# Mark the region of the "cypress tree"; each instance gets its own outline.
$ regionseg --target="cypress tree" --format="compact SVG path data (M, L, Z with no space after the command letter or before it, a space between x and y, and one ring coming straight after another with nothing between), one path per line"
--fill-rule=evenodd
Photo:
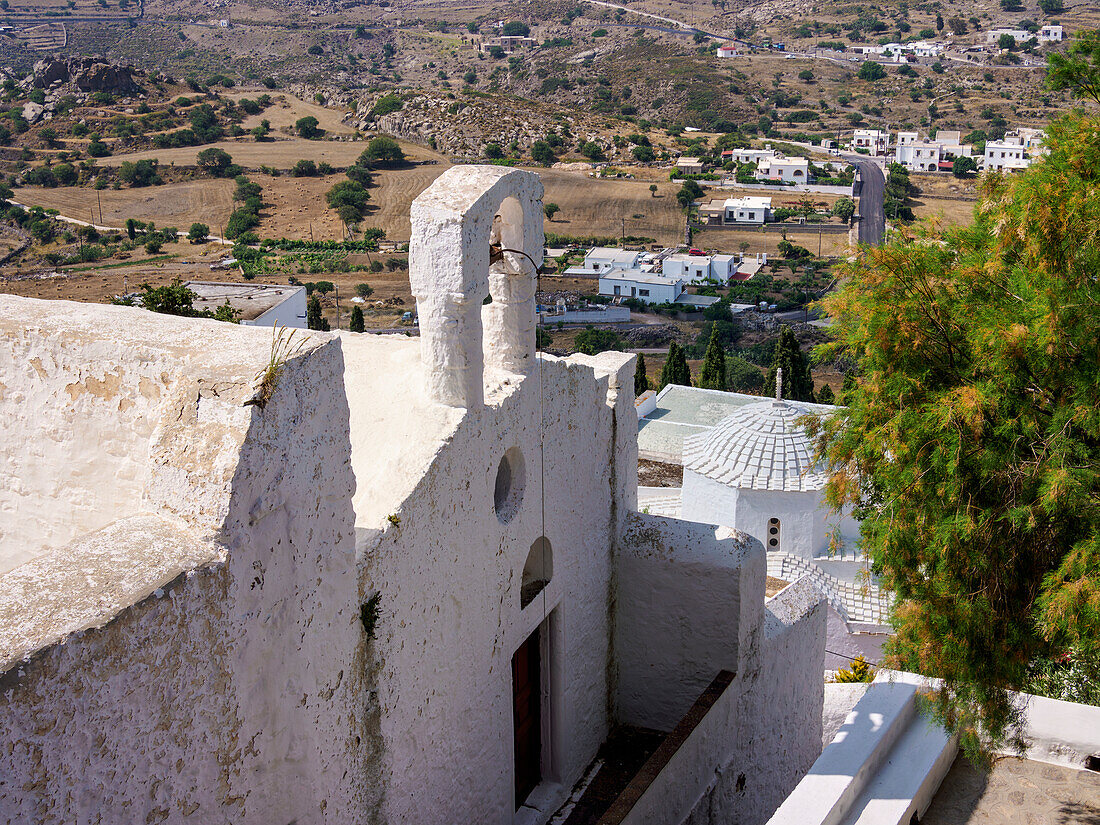
M684 386L691 386L691 375L684 351L677 341L672 341L670 345L668 355L662 369L660 383L661 388L669 384L676 384Z
M649 383L647 375L645 359L643 354L639 353L636 359L636 368L634 378L634 386L635 398L649 389Z
M365 328L364 317L363 312L360 306L354 305L351 314L349 326L350 331L360 333L364 332Z
M814 401L813 382L807 357L802 351L790 327L785 325L781 331L779 339L776 345L772 363L767 376L764 394L768 396L774 396L776 389L776 376L778 367L783 369L783 395L785 399L800 401Z
M307 327L312 330L329 331L329 326L327 320L323 317L321 304L318 295L312 294L307 303Z
M716 325L711 335L700 374L699 386L708 389L722 390L726 389L726 372L725 353L720 343Z

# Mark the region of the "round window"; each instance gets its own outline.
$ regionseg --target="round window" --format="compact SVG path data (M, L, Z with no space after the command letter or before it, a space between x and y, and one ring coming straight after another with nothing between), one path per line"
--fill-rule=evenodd
M506 452L499 462L494 489L494 509L501 522L508 522L514 517L522 502L525 484L525 469L523 456L518 447L513 447Z

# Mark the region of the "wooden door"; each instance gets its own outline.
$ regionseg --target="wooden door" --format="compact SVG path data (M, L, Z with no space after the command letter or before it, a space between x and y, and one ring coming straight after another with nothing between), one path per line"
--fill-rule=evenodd
M514 737L514 766L516 809L520 807L541 779L541 722L540 705L541 693L539 633L537 629L515 653L512 660Z

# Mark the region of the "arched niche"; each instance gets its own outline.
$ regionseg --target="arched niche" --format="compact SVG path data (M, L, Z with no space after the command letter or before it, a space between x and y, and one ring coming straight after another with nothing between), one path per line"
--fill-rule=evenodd
M553 557L551 545L548 539L544 536L539 538L532 544L525 562L521 580L520 603L521 609L527 607L549 583L553 575Z

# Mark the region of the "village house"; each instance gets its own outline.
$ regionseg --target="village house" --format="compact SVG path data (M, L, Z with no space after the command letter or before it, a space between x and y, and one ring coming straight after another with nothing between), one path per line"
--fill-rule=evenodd
M896 151L896 162L910 171L938 171L940 167L940 162L942 147L938 142L914 141L903 144L899 142Z
M855 129L851 145L855 149L863 149L872 155L886 154L889 150L890 142L890 131L863 129Z
M678 171L684 174L703 174L705 171L705 165L700 158L683 156L676 160L675 167Z
M569 267L565 270L564 275L575 277L596 277L601 273L616 269L630 270L641 269L649 256L643 252L618 248L602 247L592 247L585 255L583 265Z
M0 732L0 821L41 823L154 821L245 825L466 822L535 825L546 823L590 772L600 776L597 754L611 736L628 736L636 764L611 802L638 821L762 825L821 752L824 602L806 581L765 602L766 551L743 531L638 512L634 356L613 352L562 359L536 352L534 300L543 247L542 183L536 174L500 167L459 166L442 174L413 204L410 278L420 320L420 338L295 332L153 314L137 308L0 297L0 452L0 570Z
M739 52L737 44L732 42L727 42L719 46L716 53L718 58L725 58L736 57Z
M787 183L806 183L809 175L809 162L807 158L778 156L761 160L757 166L755 177L759 180L777 181Z
M483 54L488 54L495 48L499 48L506 54L511 54L520 50L537 48L539 44L537 39L527 36L515 36L501 35L483 39L479 45L479 51Z
M779 153L775 150L767 147L763 149L751 149L745 148L729 149L722 151L722 158L725 163L730 161L741 164L758 164L776 157Z
M725 285L733 280L744 280L756 273L767 260L767 252L748 256L744 253L727 254L719 253L701 255L697 254L676 253L665 257L662 263L662 273L665 277L681 278L689 285L701 284L711 280Z
M654 272L648 272L635 269L613 269L601 274L599 278L599 293L605 296L637 299L643 302L657 304L675 302L685 290L685 279Z
M984 165L985 170L1004 171L1014 171L1024 169L1030 165L1030 161L1026 156L1024 147L1020 138L1008 138L1004 141L990 141L985 144Z

